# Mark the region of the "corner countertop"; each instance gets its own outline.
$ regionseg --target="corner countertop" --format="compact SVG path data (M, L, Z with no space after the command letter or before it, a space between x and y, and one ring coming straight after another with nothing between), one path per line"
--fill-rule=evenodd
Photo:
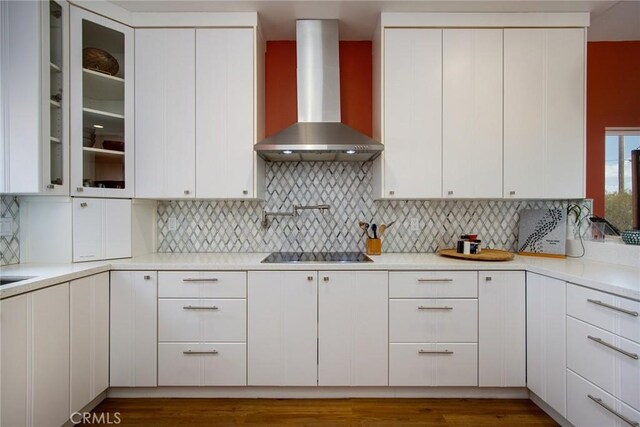
M640 262L638 268L601 262L588 259L558 259L517 256L512 261L494 262L468 261L441 257L435 254L391 253L371 257L374 262L368 263L316 263L266 264L260 263L269 253L204 253L182 254L156 253L132 258L85 263L67 264L22 264L0 267L0 276L36 276L38 277L0 288L0 299L9 297L86 276L112 270L242 270L246 271L265 270L375 270L403 271L420 270L524 270L640 301Z

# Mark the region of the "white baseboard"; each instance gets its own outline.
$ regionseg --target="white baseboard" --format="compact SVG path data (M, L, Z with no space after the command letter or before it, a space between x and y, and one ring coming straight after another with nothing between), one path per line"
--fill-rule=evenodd
M272 398L296 398L307 399L314 398L318 399L327 398L472 398L529 399L527 388L490 388L468 387L260 387L250 386L248 387L173 387L109 388L107 397L120 398Z

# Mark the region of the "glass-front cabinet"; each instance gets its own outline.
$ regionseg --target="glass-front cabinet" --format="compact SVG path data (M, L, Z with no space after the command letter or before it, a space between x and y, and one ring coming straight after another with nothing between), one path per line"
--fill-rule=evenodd
M65 1L47 0L38 2L0 2L0 81L0 130L0 172L0 191L15 194L69 195L69 52L69 4Z
M71 115L71 194L81 196L132 198L134 185L133 160L134 150L133 83L134 79L133 40L134 32L132 28L72 6L71 11L71 76L72 92Z

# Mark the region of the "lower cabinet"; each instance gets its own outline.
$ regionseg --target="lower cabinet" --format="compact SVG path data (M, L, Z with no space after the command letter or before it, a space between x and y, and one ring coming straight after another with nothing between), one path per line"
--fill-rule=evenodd
M247 331L246 317L246 272L158 272L159 290L158 313L158 386L243 386L247 385L246 364L247 347L246 342Z
M70 413L81 410L101 393L109 387L109 272L99 274L75 280L70 282Z
M69 416L69 282L0 301L0 358L1 362L0 407L0 425L5 426L33 426L42 427L53 426L57 427L65 423Z
M389 386L478 386L478 272L456 272L452 271L432 272L425 271L406 273L390 273L389 322L390 326L389 342Z
M525 271L480 271L479 275L478 290L479 297L478 322L478 341L479 387L526 387L526 308Z
M527 387L562 416L566 417L566 285L563 281L532 273L527 273L527 331L526 335L527 349Z
M314 271L256 271L248 273L248 300L247 317L248 321L247 352L247 375L248 385L265 386L317 386L317 301L318 273Z
M157 296L157 271L112 271L110 277L111 281L110 292L110 346L109 351L110 369L109 386L114 387L152 387L157 386Z
M336 271L289 271L258 271L248 273L248 385L294 386L384 386L388 384L388 272Z

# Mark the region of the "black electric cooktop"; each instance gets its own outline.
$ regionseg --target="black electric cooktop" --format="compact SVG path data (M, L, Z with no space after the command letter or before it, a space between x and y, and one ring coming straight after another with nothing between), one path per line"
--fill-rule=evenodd
M372 260L364 254L360 252L274 252L261 261L263 263L349 263L372 262Z

